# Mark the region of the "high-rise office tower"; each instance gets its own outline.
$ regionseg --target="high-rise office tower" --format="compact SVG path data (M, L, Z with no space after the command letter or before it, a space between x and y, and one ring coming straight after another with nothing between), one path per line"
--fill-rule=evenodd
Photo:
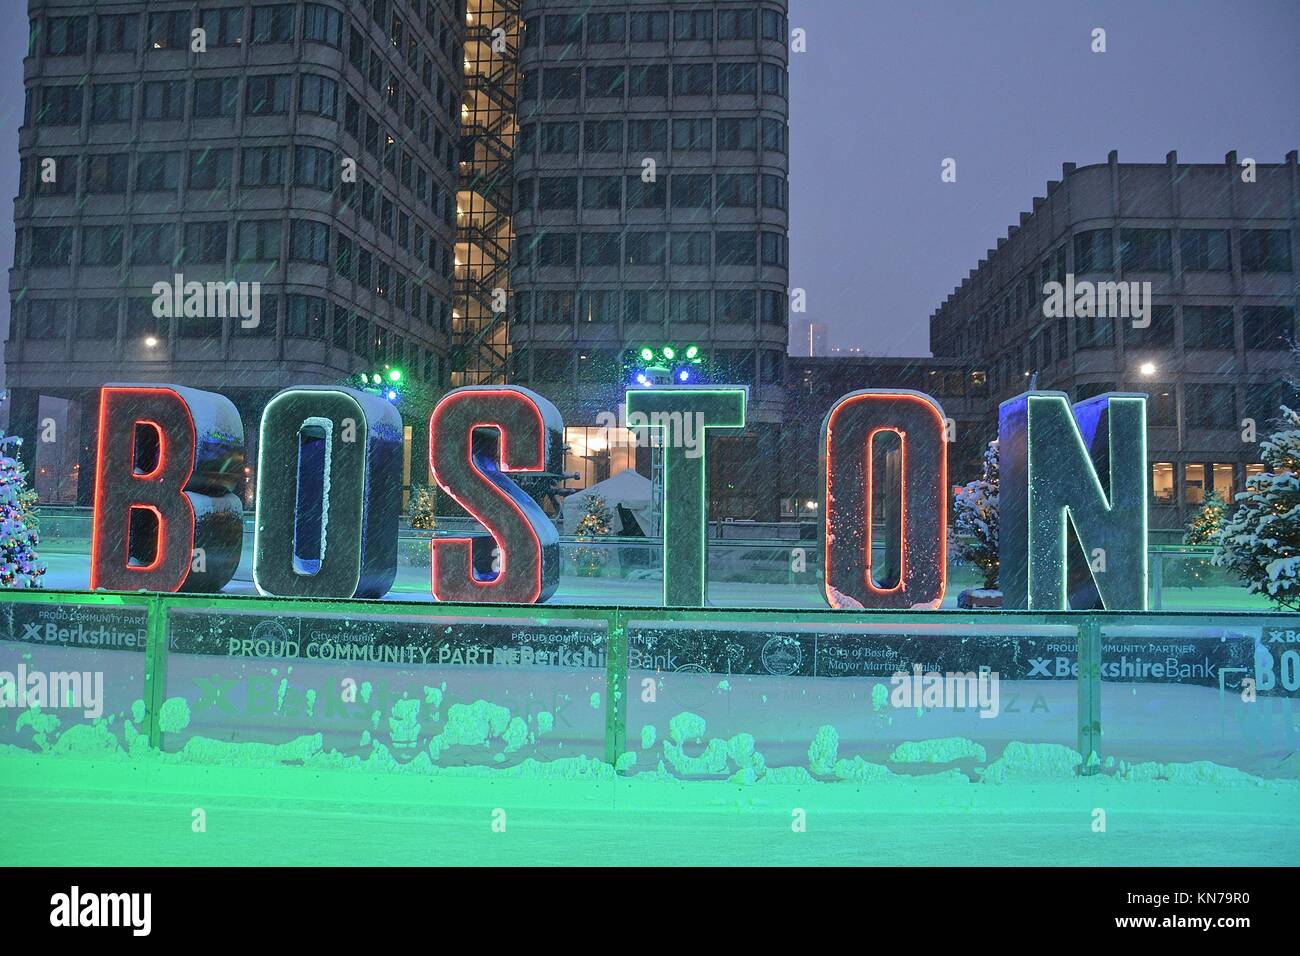
M21 187L15 206L17 252L10 278L12 317L6 352L11 429L23 436L29 463L43 445L41 396L72 403L62 441L77 441L77 454L52 456L77 473L59 485L84 503L91 495L97 388L108 381L172 382L228 394L242 412L250 454L255 453L256 425L268 396L291 384L334 383L386 364L402 370L408 393L426 398L444 384L452 301L453 245L465 0L317 0L313 2L122 0L30 0L31 48L25 64L26 110L20 135ZM414 462L423 459L424 428L411 427ZM191 297L190 283L203 283L204 295Z
M781 375L787 344L788 32L785 3L725 0L688 4L593 0L583 3L523 0L515 175L510 379L535 386L555 400L567 418L571 469L584 473L583 483L632 464L636 455L598 425L597 415L617 409L628 380L622 357L630 350L695 344L704 356L698 379L750 385L749 426L744 434L710 439L710 471L726 479L710 481L715 517L764 517L771 508L749 487L747 475L775 465L782 398Z

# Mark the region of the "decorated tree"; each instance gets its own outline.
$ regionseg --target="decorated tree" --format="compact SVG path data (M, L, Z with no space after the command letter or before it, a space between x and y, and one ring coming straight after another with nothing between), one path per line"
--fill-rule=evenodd
M412 529L433 531L436 526L436 516L437 496L434 487L427 485L414 485L412 490L408 508L408 519Z
M1300 413L1284 406L1281 410L1282 428L1260 443L1260 455L1266 470L1247 479L1245 491L1236 496L1234 512L1223 523L1214 539L1216 546L1213 564L1231 569L1245 581L1249 592L1262 594L1279 607L1300 611Z
M1225 514L1226 504L1217 491L1211 490L1205 497L1201 507L1193 517L1183 540L1185 544L1196 545L1213 544L1217 533L1222 524Z
M580 540L591 540L611 534L612 515L602 496L587 493L582 500L583 511L575 529L575 536ZM574 550L574 559L579 575L596 576L604 562L605 554L603 550L592 547L579 547Z
M998 441L988 443L983 459L981 477L957 490L955 497L955 518L950 533L952 547L961 559L975 567L983 576L985 588L991 590L997 587L999 567L999 474Z
M27 486L26 471L21 461L9 455L8 446L21 444L20 437L0 435L0 586L14 588L28 588L39 587L46 569L37 552L39 541L37 518L35 514L36 492Z

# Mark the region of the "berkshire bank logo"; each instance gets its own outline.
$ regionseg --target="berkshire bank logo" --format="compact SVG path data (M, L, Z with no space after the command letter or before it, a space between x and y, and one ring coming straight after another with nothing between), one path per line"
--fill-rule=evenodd
M73 885L68 893L55 893L50 900L51 906L50 923L52 927L61 928L89 927L94 928L130 928L135 937L149 936L151 929L151 893L82 893L77 885Z

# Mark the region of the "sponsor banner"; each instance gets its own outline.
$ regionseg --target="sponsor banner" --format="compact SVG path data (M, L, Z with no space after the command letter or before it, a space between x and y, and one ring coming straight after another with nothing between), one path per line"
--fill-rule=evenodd
M59 604L7 601L0 612L0 640L51 647L103 650L120 650L144 652L147 646L147 611L146 607Z
M445 666L605 669L607 624L603 621L577 620L548 620L545 624L525 619L376 616L353 618L306 615L272 615L252 613L213 613L208 611L177 609L168 614L168 653L252 659L295 659L326 663L390 664L408 667Z
M1077 640L1072 627L1046 627L1035 633L915 633L843 630L833 632L791 627L729 629L632 621L628 627L630 670L680 671L717 674L886 679L899 671L911 675L917 666L925 673L997 672L1003 680L1073 680L1078 677ZM1121 683L1186 684L1238 691L1255 666L1257 640L1252 634L1212 630L1211 634L1184 636L1103 637L1102 680ZM1300 670L1276 666L1277 677L1271 686L1267 679L1267 657L1261 655L1258 690L1290 689L1283 677Z

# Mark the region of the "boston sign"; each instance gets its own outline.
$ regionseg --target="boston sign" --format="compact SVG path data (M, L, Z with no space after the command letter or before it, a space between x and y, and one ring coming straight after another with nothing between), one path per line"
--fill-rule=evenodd
M1147 589L1146 395L1109 393L1072 406L1064 393L1032 390L1000 405L1000 583L1007 607L1043 610L1092 607L1145 609ZM378 599L389 590L396 576L404 427L395 408L377 396L345 387L303 386L282 390L266 405L259 428L253 578L258 591L269 596ZM239 562L243 535L241 502L234 492L244 472L244 436L237 410L224 396L173 385L108 385L101 395L90 586L114 590L214 592L228 584ZM825 415L820 435L823 596L835 608L937 609L946 592L948 485L945 417L937 401L917 391L864 389L842 396ZM545 602L557 589L560 572L559 536L553 523L510 476L544 471L562 442L563 422L553 403L526 388L475 385L450 391L436 406L429 421L429 464L438 485L481 524L487 534L432 539L430 593L439 602ZM661 430L664 477L663 597L665 606L704 606L707 567L705 442L674 442L671 427L688 419L703 430L744 427L747 391L738 385L631 389L626 397L628 427ZM873 441L884 431L897 435L899 453L897 581L881 584L872 570Z

